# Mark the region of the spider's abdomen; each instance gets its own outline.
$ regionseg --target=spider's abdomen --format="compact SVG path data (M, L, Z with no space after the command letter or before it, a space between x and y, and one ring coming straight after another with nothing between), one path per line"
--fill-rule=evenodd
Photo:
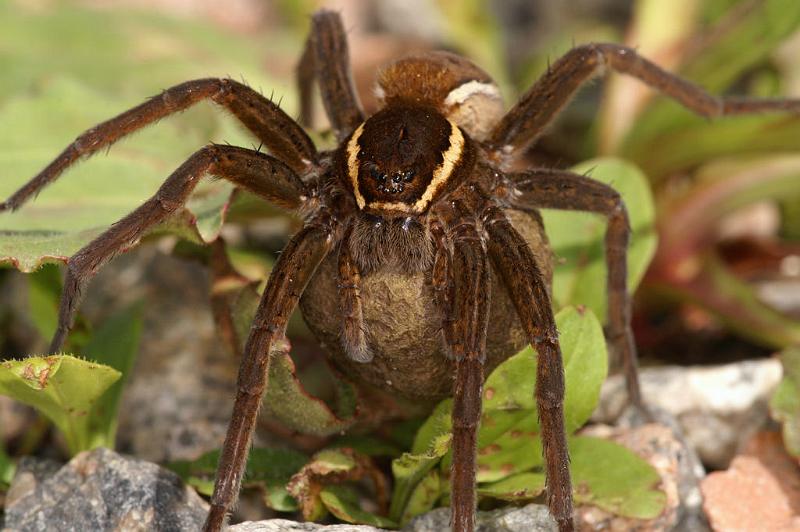
M424 270L404 271L393 268L379 268L362 276L360 286L368 347L375 357L368 363L354 362L342 346L341 335L343 320L337 286L337 259L333 253L323 263L309 284L300 302L304 318L336 365L349 377L405 398L432 401L452 394L452 386L455 373L454 363L444 353L441 336L441 313L434 303L434 295ZM492 307L487 340L487 362L485 376L498 364L524 347L528 341L518 321L514 307L499 279L493 275L491 300ZM507 211L509 218L531 247L540 269L549 281L552 274L551 256L541 224L535 217L518 211Z

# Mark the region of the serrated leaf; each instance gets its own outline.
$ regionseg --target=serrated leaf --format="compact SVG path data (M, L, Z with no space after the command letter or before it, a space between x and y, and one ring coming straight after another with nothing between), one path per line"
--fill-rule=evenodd
M770 401L770 409L772 417L782 424L783 441L787 451L796 457L800 457L800 348L790 348L781 353L781 359L784 370L784 376Z
M120 378L120 372L112 368L83 360L67 355L54 355L45 357L30 357L23 360L13 360L0 363L0 393L34 407L54 423L64 435L71 454L90 449L100 441L104 435L93 431L90 414L109 387Z
M660 478L655 469L632 451L616 443L598 438L583 436L577 436L570 439L570 469L572 474L574 495L576 503L593 505L618 515L638 519L651 519L656 517L663 511L666 501L666 493L658 489Z
M569 305L583 305L592 309L601 322L605 322L607 309L606 288L607 278L604 247L606 221L602 215L564 211L542 210L545 226L557 262L554 270L553 291L554 305L559 308ZM583 162L571 170L581 174L587 173L591 178L610 185L621 194L627 208L632 231L630 244L628 248L628 287L631 292L635 291L655 252L657 240L654 224L655 210L649 184L643 173L633 165L623 160L614 158L601 158Z
M358 494L355 490L347 486L325 486L320 493L320 499L327 509L336 517L346 522L357 524L363 524L383 528L397 528L397 523L385 517L379 516L361 509L359 505Z
M302 468L308 460L307 456L294 450L256 447L250 450L242 483L246 487L258 487L264 491L264 501L267 506L278 511L294 511L298 509L297 502L286 490L286 485L292 476ZM213 492L214 483L220 451L216 450L207 453L193 461L176 461L166 465L202 494L210 496Z

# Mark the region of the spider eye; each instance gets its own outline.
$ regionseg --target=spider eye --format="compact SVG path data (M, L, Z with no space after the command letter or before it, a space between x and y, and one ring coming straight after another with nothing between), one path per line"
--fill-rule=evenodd
M403 173L403 179L405 182L409 182L413 180L415 176L415 171L411 170L409 170Z
M400 173L396 174L392 177L392 182L396 184L400 184L403 179L403 177Z
M381 183L385 181L386 179L386 175L379 172L375 167L371 167L373 168L370 168L370 174L372 178Z

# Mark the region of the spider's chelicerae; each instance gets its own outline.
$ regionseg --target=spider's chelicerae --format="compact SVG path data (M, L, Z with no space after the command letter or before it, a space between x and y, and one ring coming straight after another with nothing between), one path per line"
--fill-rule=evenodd
M225 107L268 148L269 154L233 146L211 145L201 148L169 176L155 195L69 259L57 330L49 350L59 351L71 326L83 287L99 268L181 207L203 175L215 175L302 216L304 225L281 253L267 284L245 348L232 418L222 452L206 530L220 530L237 496L260 403L266 387L271 348L283 337L288 317L299 302L310 326L330 349L330 357L345 373L408 398L454 396L451 483L452 529L472 531L475 507L476 432L480 418L483 380L489 371L528 342L534 345L539 355L536 389L546 466L549 507L562 531L572 530L572 499L563 416L564 381L559 342L549 296L550 263L537 208L570 209L600 213L609 219L606 239L610 341L623 357L630 400L640 406L626 279L627 214L619 195L606 185L567 171L539 168L516 170L521 152L533 144L584 82L610 68L634 76L706 117L779 110L800 111L800 100L764 101L720 99L648 62L630 48L611 44L577 46L556 62L505 114L497 87L487 74L467 60L449 53L429 53L401 58L380 71L376 89L382 108L369 118L363 114L351 80L345 32L337 13L322 11L313 16L312 32L298 70L303 116L309 116L311 87L315 79L339 146L320 153L301 127L266 97L231 79L203 79L176 85L151 100L85 132L37 176L0 205L0 211L17 208L75 162L106 147L130 133L205 99ZM395 292L384 288L399 279L406 289Z

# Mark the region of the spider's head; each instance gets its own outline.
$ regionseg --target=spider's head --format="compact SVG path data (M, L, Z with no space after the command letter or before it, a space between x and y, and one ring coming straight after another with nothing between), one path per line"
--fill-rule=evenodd
M384 105L391 107L399 102L403 102L433 107L477 140L484 140L505 112L499 88L487 73L465 58L448 52L437 51L410 55L388 64L379 73L375 90L379 101Z
M352 192L361 211L382 216L413 215L424 214L435 200L461 183L473 167L475 158L471 140L457 125L430 106L398 104L387 106L358 127L344 144L342 152L343 171L347 186Z

